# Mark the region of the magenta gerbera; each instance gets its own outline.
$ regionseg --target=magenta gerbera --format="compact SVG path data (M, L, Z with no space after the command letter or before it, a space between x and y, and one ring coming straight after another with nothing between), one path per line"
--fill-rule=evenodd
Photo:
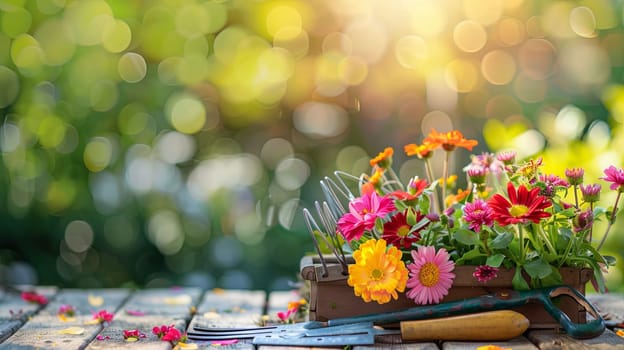
M382 218L396 209L394 204L391 198L386 196L379 196L375 191L368 193L364 193L361 197L357 198L349 203L349 212L345 214L338 220L337 225L338 231L349 241L360 239L365 230L371 230L374 226L377 218Z
M466 203L463 210L464 214L463 217L465 221L469 223L469 227L476 232L480 232L482 226L491 226L493 223L493 211L487 204L484 200L478 199L471 203L470 202Z
M453 272L455 265L450 259L448 252L443 248L437 251L433 246L422 246L415 250L410 251L414 262L407 265L409 272L409 278L406 285L409 289L406 295L408 298L413 299L416 304L437 304L447 295L455 276Z
M624 192L624 169L619 169L612 165L604 170L605 177L599 178L611 183L610 188L612 190L618 190L618 192Z

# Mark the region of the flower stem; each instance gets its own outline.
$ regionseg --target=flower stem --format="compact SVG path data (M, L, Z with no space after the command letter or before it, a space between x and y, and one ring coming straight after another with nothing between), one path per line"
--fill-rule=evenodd
M579 207L579 204L577 190L578 185L574 185L574 192L575 206L578 210Z
M524 233L522 224L517 226L518 230L519 243L520 255L520 265L523 266L525 261L524 244Z
M537 229L538 234L542 237L541 238L544 242L547 248L553 255L557 255L557 252L548 236L547 236L542 227L543 226L538 225L534 225Z
M618 192L612 212L608 222L608 225L602 238L598 246L597 247L597 251L601 251L600 250L605 242L611 228L615 221L616 216L618 208L617 208L622 192Z
M428 180L430 184L432 184L434 180L433 172L429 157L425 161L425 166ZM435 192L434 191L433 199L435 211L437 213L441 213L440 208L437 192L437 188Z
M442 195L442 199L441 197L443 211L444 210L446 209L446 193L449 165L450 155L450 151L446 151L445 154L445 158L443 166L443 174Z
M389 167L387 170L389 174L392 181L392 183L396 185L398 189L403 190L405 190L404 189L403 185L398 176L392 167Z

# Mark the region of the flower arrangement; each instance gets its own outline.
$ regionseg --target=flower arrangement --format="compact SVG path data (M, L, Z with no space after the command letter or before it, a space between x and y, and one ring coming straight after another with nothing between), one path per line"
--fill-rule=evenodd
M601 192L601 184L584 184L584 170L580 168L567 169L563 177L543 172L541 159L516 162L516 154L512 151L471 155L471 162L463 168L468 186L455 191L458 176L449 174L450 155L459 149L472 150L478 141L466 139L460 131L442 133L432 130L421 143L404 146L405 155L422 160L427 178L412 177L405 186L392 168L394 150L389 147L370 160L371 172L358 177L340 173L358 184L352 192L343 180L321 183L329 203L315 204L323 226L317 225L308 210L303 211L319 252L323 242L345 266L343 255L351 254L355 262L348 265L348 284L363 301L383 304L398 298L398 293L404 293L417 304L432 304L441 302L453 284L455 265L476 265L473 275L478 282L486 282L497 277L500 268L515 268L512 284L518 290L563 284L559 269L565 266L594 269L592 282L598 290L605 291L603 270L615 264L615 258L601 254L600 250L615 220L620 197L624 190L624 170L611 166L605 170L603 180L610 184L610 189L617 192L614 205L607 209L596 206ZM442 176L436 179L431 163L432 155L441 150L445 153ZM606 220L606 231L597 246L593 235L594 222ZM340 205L336 192L348 198L348 209Z

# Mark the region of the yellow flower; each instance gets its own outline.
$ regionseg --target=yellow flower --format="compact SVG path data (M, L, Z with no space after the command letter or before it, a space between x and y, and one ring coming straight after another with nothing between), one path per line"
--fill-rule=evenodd
M408 271L402 259L402 252L392 245L386 252L387 245L385 240L370 239L361 245L354 253L355 264L349 265L349 272L348 285L354 287L355 295L361 297L365 302L369 302L373 300L381 304L388 303L392 298L396 300L398 297L398 292L404 292L408 276Z

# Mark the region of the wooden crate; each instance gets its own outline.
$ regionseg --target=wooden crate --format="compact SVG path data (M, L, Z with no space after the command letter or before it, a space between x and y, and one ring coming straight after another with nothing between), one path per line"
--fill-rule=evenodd
M342 268L328 257L328 274L324 275L324 271L318 257L306 256L301 261L300 271L302 278L310 284L309 319L323 321L330 319L374 313L393 311L417 306L413 301L406 298L404 293L399 293L399 299L381 305L375 302L366 303L359 297L355 296L352 287L348 286L347 281L348 276L342 274ZM514 274L514 270L500 269L497 278L484 283L478 282L472 275L476 266L456 266L454 272L456 276L453 285L443 302L453 301L512 290L511 282ZM559 324L549 315L540 303L530 303L513 309L524 314L531 322L530 328L558 328ZM585 294L585 286L592 276L591 269L564 268L560 270L564 283ZM566 313L574 323L582 323L586 322L586 312L582 307L569 298L562 297L558 301L558 307Z

